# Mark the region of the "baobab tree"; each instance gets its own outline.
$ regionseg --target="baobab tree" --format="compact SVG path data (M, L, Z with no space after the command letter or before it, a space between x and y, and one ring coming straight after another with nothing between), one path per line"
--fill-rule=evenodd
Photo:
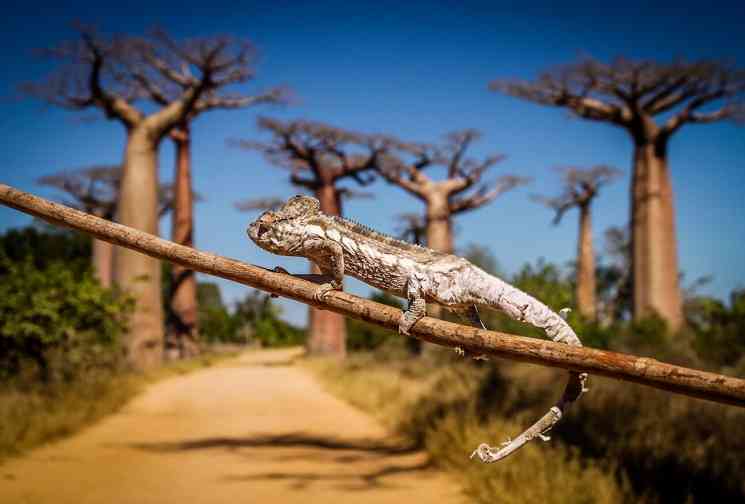
M576 268L575 300L577 308L581 315L590 320L596 320L596 277L591 216L591 206L593 201L598 195L599 188L613 180L620 174L619 170L600 164L589 169L582 169L574 167L566 167L561 169L563 192L557 197L533 196L535 200L547 206L555 211L554 225L558 225L565 213L575 207L579 209L579 229Z
M426 246L426 233L427 229L425 216L417 213L402 213L394 217L397 223L396 230L397 235L403 240L408 241L417 245Z
M476 130L468 129L448 134L442 146L399 142L390 142L391 147L383 160L376 168L387 181L402 188L425 204L426 246L439 252L454 253L454 247L452 219L456 215L479 208L491 202L500 195L528 181L523 178L511 175L503 175L492 183L481 182L485 172L503 159L503 155L491 155L482 160L466 157L468 147L481 136ZM446 176L441 181L430 177L423 171L435 165L446 167ZM428 309L430 316L442 317L442 308L432 304Z
M57 188L68 195L61 200L67 205L108 220L115 220L119 198L119 191L122 172L121 166L115 165L102 165L74 170L67 170L38 178L37 184ZM113 251L115 247L109 243L93 239L91 261L94 274L101 284L106 287L112 287L113 259ZM174 209L174 187L169 183L159 185L158 196L158 215L160 219ZM200 201L201 197L196 193L190 197L195 201Z
M268 143L244 140L237 142L239 146L260 151L273 165L290 170L289 180L293 185L311 193L320 201L321 210L328 215L342 216L342 199L361 195L350 188L338 185L349 178L361 186L366 186L374 181L375 175L371 172L387 146L387 139L381 136L365 135L341 129L317 122L298 120L286 122L265 117L258 120L259 128L271 134L273 139ZM339 314L310 308L309 315L308 348L311 353L332 355L343 358L346 353L346 331L344 318ZM238 205L240 209L257 209L256 201ZM312 264L311 274L320 274L320 270Z
M631 244L629 226L613 226L604 231L604 263L599 267L597 277L599 281L598 292L600 299L600 315L602 315L601 323L609 324L628 317L632 312L633 297L632 292Z
M233 106L234 96L218 94L221 88L246 81L252 76L246 65L252 53L247 43L223 37L193 39L177 42L161 32L155 32L147 37L114 37L107 41L91 30L82 28L80 40L63 44L48 52L64 63L41 84L26 86L28 91L57 105L72 109L99 108L108 119L118 120L124 127L127 134L117 220L123 224L155 234L158 230L157 191L157 152L162 139L175 127L181 124L190 116L206 110ZM114 282L137 300L126 343L128 358L134 368L143 369L159 365L162 360L163 340L163 317L161 300L160 267L158 261L128 249L119 249L115 255ZM155 108L142 109L136 104L142 100L156 102Z
M37 180L37 184L53 187L65 192L72 201L65 199L64 203L75 208L108 220L113 220L116 212L121 174L121 166L102 165L90 167L73 171L67 171L41 177ZM112 281L113 244L93 238L92 243L92 254L91 261L94 275L104 287L111 287Z
M470 144L480 137L476 130L464 130L447 135L445 143L441 146L396 142L386 155L383 162L376 165L376 169L389 182L402 188L425 204L426 242L428 247L441 252L454 253L452 219L456 215L479 208L491 202L505 192L527 181L523 178L511 175L503 175L491 183L482 182L485 172L502 159L502 155L493 155L479 161L465 156ZM437 165L443 166L447 169L445 179L436 180L425 173L425 169Z
M195 107L183 122L170 131L169 136L175 146L174 203L171 232L173 241L184 246L194 247L194 207L191 158L191 145L192 141L191 124L202 110ZM171 286L168 323L168 337L178 350L180 358L188 357L199 354L197 281L194 271L179 265L173 265L171 272ZM253 105L283 102L284 90L280 88L275 88L264 93L253 95L232 95L228 97L213 97L216 107L219 100L221 108L246 108ZM235 71L251 72L248 58L240 64L236 63ZM174 98L159 97L159 105L164 106Z
M670 329L677 330L683 322L674 216L673 194L667 161L669 140L683 125L710 123L739 115L745 88L745 72L727 65L712 61L660 63L652 61L635 61L619 58L610 64L589 59L557 68L542 75L534 82L499 80L490 83L491 89L541 104L564 107L577 117L611 124L623 128L629 133L634 146L631 191L631 217L633 260L633 311L637 319L655 312L666 320Z

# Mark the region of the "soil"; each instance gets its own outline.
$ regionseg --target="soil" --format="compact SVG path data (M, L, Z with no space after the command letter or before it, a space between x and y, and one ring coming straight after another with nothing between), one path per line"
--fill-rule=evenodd
M137 503L319 503L350 502L354 504L420 502L456 503L464 501L459 488L447 475L432 468L424 453L410 450L367 415L325 392L309 373L292 362L302 351L292 349L247 352L218 366L158 382L119 411L74 436L40 448L0 466L0 503Z

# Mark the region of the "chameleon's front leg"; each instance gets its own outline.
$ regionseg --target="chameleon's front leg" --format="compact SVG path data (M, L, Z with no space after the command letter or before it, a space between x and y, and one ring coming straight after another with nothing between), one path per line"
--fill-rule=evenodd
M407 294L408 306L401 316L398 329L399 333L406 336L410 335L410 330L416 322L425 316L426 312L426 303L418 280L414 276L407 281L406 294Z
M330 240L318 240L306 244L306 249L311 260L318 265L324 275L330 277L330 281L321 284L318 289L314 294L315 301L322 301L325 295L332 290L342 290L343 279L344 275L344 260L342 247L337 243ZM314 260L315 256L319 259Z
M329 282L330 276L325 274L313 274L301 273L295 274L291 273L281 266L277 266L271 271L291 276L294 278L305 280L320 285ZM270 297L275 298L280 297L276 294L270 294Z

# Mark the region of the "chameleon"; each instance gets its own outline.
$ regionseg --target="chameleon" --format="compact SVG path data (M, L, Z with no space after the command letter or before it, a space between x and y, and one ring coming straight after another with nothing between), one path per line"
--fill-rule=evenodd
M574 346L581 346L580 340L563 316L528 294L481 269L464 258L406 242L381 233L351 220L324 214L317 199L298 194L277 208L265 211L248 227L247 234L256 245L274 254L304 257L316 264L321 271L323 280L313 297L319 302L332 291L341 290L344 276L350 275L369 285L406 300L408 304L400 316L398 330L401 335L409 335L412 328L426 313L426 303L435 303L462 316L478 327L487 329L479 314L479 308L500 310L513 319L542 329L551 340ZM473 454L485 462L494 462L505 457L536 437L547 441L546 432L560 419L566 406L585 392L585 373L570 372L569 382L560 400L546 415L513 440L508 440L497 450L483 443Z

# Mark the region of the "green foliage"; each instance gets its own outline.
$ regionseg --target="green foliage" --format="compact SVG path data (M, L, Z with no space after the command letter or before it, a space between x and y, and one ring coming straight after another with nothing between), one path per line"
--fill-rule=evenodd
M207 308L217 308L224 307L220 289L218 284L214 282L199 282L197 285L197 297L199 306Z
M259 342L262 346L275 347L299 345L304 343L305 335L303 331L280 319L281 309L272 300L271 295L254 290L249 292L243 300L237 304L236 310L234 315L238 320L242 331L249 334L249 338Z
M269 295L256 290L250 291L243 300L238 303L233 313L229 312L222 302L218 286L214 284L200 284L197 289L200 296L200 310L199 314L200 336L207 342L235 343L239 344L256 343L268 347L275 347L299 345L304 342L305 332L280 319L281 311Z
M91 240L88 235L51 226L44 223L40 223L33 226L19 229L12 229L0 236L0 255L12 262L16 262L29 258L36 269L45 269L52 262L63 262L69 270L78 275L90 269Z
M239 330L240 328L239 321L231 315L225 307L221 306L208 306L204 307L200 305L199 310L199 331L200 339L209 343L246 343L247 341L240 337Z
M708 363L720 366L734 366L745 362L745 289L732 291L729 307L717 299L699 297L688 304L686 312L688 321L695 331L695 338L694 345L698 355Z
M24 363L30 360L35 363L42 379L59 378L69 379L77 372L84 368L99 366L110 366L120 358L119 339L125 329L126 315L132 305L130 301L120 299L111 291L101 287L89 272L77 275L61 262L51 262L43 269L38 269L30 256L15 262L0 255L0 361L4 373L11 375L18 373Z
M346 318L347 338L346 343L348 351L356 352L354 351L372 350L378 348L385 343L394 339L400 341L401 337L395 333L382 327L351 318ZM378 291L369 296L370 300L383 304L400 308L402 307L402 302L396 297L384 292Z
M7 378L18 375L22 370L28 370L46 382L57 380L67 381L91 368L117 366L123 361L119 340L126 326L126 317L132 305L131 300L119 297L112 291L101 287L90 273L90 239L72 232L39 225L18 230L10 230L0 237L0 370L0 374Z

